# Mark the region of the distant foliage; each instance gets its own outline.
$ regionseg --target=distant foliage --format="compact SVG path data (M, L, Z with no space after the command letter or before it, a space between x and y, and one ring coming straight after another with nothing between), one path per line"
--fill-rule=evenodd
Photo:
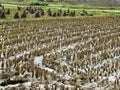
M29 2L27 3L32 2L40 1L45 2L65 2L66 4L66 2L71 4L74 5L80 4L84 5L82 4L87 5L101 6L120 6L120 0L0 0L0 1L7 2Z
M91 5L98 6L119 6L120 4L120 0L64 0L70 3L71 4L76 4L74 5L79 4Z
M42 1L43 2L45 0L39 0L37 1Z
M23 0L16 0L19 2L25 1Z
M45 0L48 2L53 2L55 0Z

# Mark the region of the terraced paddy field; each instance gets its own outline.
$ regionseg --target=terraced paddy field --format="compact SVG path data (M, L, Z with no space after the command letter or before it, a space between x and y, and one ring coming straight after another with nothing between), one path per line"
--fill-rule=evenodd
M22 20L11 22L1 23L0 26L0 90L119 90L120 88L120 22L119 24L120 18L118 17L88 17L84 18L70 18L62 19L62 18L42 20L28 20L30 21Z

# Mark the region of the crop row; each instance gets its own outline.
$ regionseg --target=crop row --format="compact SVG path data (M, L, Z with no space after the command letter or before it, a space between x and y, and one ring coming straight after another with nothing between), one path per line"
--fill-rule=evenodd
M92 18L85 18L59 19L35 21L23 21L25 22L20 21L11 23L4 24L0 26L0 34L1 36L0 41L0 45L1 49L0 52L1 56L0 57L1 63L0 63L2 71L9 73L13 72L18 74L14 74L15 78L21 77L25 78L27 76L28 81L33 80L32 83L37 86L33 88L43 89L48 88L53 90L53 87L55 90L58 88L65 88L65 90L78 90L74 88L82 89L89 88L112 88L120 88L120 79L119 81L120 75L120 64L119 66L120 58L120 24L116 21L120 18L104 17L96 17ZM39 84L36 84L35 81L39 81ZM10 79L13 76L9 76ZM44 86L40 86L41 83Z

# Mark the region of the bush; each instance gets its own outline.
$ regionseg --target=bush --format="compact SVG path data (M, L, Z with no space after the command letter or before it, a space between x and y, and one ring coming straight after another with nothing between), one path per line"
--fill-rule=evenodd
M33 5L44 6L48 6L48 3L43 2L39 1L40 2L33 2L29 5Z

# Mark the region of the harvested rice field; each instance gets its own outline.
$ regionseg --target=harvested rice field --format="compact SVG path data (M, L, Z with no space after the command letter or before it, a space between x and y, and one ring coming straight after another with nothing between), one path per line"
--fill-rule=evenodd
M1 23L0 26L0 90L119 90L120 88L120 21L120 17L86 17L84 18L71 18L61 19L63 18L40 20L30 20L28 21L24 20L20 20L13 22Z

